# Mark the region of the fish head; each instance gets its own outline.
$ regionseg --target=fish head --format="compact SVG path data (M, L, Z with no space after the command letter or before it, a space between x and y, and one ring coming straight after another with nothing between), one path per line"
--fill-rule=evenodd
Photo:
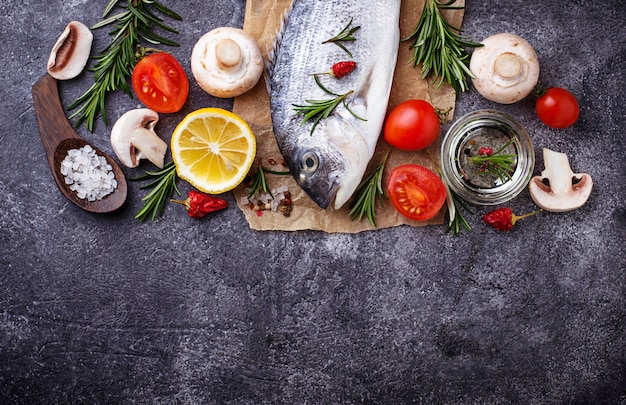
M299 143L297 150L289 155L293 157L287 163L298 184L316 204L325 209L332 205L336 209L341 208L350 198L356 189L362 178L369 161L369 153L367 145L364 141L360 130L348 120L335 116L331 116L318 126L312 134L307 133L305 141Z

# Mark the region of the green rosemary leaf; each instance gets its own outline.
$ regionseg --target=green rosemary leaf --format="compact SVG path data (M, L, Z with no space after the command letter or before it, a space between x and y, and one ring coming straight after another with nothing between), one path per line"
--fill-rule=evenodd
M111 0L106 7L102 15L102 17L104 17L110 13L113 8L117 5L118 1L116 0Z
M144 175L129 180L134 181L139 181L152 180L149 184L139 187L142 189L151 188L151 191L140 200L146 202L134 217L142 222L150 216L153 222L157 215L162 215L165 204L175 192L179 195L181 194L176 185L177 176L176 169L174 162L170 161L161 169L157 171L146 171Z
M322 42L322 44L333 43L338 46L348 54L350 58L352 58L352 54L342 42L352 41L356 40L354 33L360 29L361 26L351 27L353 20L352 17L347 25L341 30L339 34L329 39Z
M362 220L363 216L366 216L373 227L376 227L376 204L377 198L382 208L384 194L382 186L382 179L385 166L389 153L387 152L381 163L377 166L375 170L360 183L355 192L356 198L350 205L350 209L348 214L352 220Z
M276 171L259 166L259 167L254 177L253 183L251 188L247 195L248 198L252 198L260 192L268 193L273 200L274 196L268 186L266 178L265 173L268 173L276 175L289 175L291 171Z
M444 2L436 0L426 0L421 16L413 32L403 41L411 41L410 49L413 53L410 60L414 67L422 64L422 80L430 75L434 76L433 82L438 88L446 82L450 84L457 92L469 89L467 78L473 78L473 73L468 69L469 57L466 47L473 48L482 46L482 44L474 42L468 37L461 35L461 30L448 23L441 14L441 9L463 9L463 6L452 6L455 0Z
M167 16L173 19L181 21L182 17L178 14L169 8L165 6L161 3L156 1L153 2L155 8L162 13Z
M463 214L463 211L472 214L471 210L468 205L471 205L457 194L450 189L446 183L446 187L448 194L448 216L449 218L445 233L452 232L455 236L459 236L462 228L466 229L467 231L471 231L471 228L467 220Z

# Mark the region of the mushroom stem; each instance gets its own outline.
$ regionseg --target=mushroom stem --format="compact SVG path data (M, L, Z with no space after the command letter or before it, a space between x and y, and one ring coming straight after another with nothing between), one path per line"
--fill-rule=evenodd
M215 50L216 60L219 67L224 70L235 70L242 64L242 51L239 45L234 41L228 38L221 38L216 44Z
M494 63L494 70L496 74L504 78L509 79L516 77L521 73L522 69L522 62L517 55L510 52L504 52L497 57Z

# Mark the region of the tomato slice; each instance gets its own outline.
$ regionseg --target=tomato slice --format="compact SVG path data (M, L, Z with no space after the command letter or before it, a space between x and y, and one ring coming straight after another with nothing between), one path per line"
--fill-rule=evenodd
M172 55L162 52L157 52L149 55L141 59L136 65L132 74L132 85L136 95L145 106L155 111L163 113L171 113L179 111L183 106L188 96L189 88L188 80L184 70L180 63Z
M446 188L439 176L429 169L425 167L415 164L406 164L397 167L392 170L388 183L388 194L394 208L403 215L411 219L420 221L427 220L435 216L442 207L446 199Z

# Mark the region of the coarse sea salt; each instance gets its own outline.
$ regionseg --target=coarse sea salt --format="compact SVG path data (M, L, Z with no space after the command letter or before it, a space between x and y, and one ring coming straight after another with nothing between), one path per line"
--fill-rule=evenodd
M78 149L70 149L62 162L60 171L64 178L65 182L78 197L90 201L100 200L114 191L117 186L117 181L112 170L112 166L108 164L105 157L99 156L90 145L86 145Z

